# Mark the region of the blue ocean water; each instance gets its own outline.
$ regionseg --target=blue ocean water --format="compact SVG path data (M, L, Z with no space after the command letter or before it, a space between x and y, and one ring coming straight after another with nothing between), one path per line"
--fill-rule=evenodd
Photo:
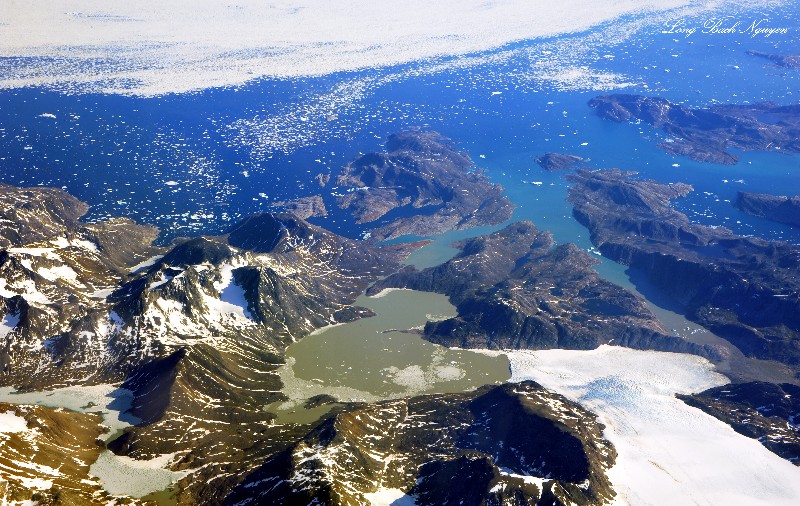
M68 95L37 88L0 91L0 181L16 185L60 186L92 205L87 219L127 216L162 227L164 242L175 236L222 232L243 215L270 209L269 204L303 195L323 194L331 216L311 221L356 238L364 231L334 207L334 181L322 189L313 178L320 173L336 173L359 153L380 149L388 134L414 125L434 129L456 140L494 180L504 185L519 208L515 215L552 231L558 241L590 246L585 230L574 221L565 200L567 185L561 174L546 173L533 159L550 150L588 157L595 168L616 167L640 172L642 176L668 182L685 181L697 190L677 205L699 223L727 226L737 232L800 243L800 230L745 215L730 205L738 190L786 195L800 194L800 157L796 154L745 152L736 166L718 166L667 155L655 146L664 135L646 125L617 124L597 118L586 102L603 91L580 86L569 88L536 76L537 61L550 51L582 47L587 68L621 77L634 85L614 91L657 95L698 108L715 103L744 103L768 100L783 104L800 103L800 71L773 67L767 60L744 54L750 49L772 53L800 53L800 19L785 6L775 11L756 10L734 13L744 23L768 17L772 26L790 26L790 33L753 37L748 34L664 34L667 20L654 20L626 38L603 37L609 26L555 39L516 43L487 54L471 55L481 63L459 64L463 58L442 59L439 70L416 64L292 80L258 80L241 87L212 89L197 93L148 98L105 95ZM685 20L687 24L702 25L704 18Z

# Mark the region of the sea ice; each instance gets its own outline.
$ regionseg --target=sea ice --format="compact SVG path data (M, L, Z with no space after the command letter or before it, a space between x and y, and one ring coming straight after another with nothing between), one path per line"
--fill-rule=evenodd
M49 86L70 90L154 95L241 84L259 77L290 77L328 74L341 71L388 66L442 56L475 53L498 48L515 41L579 32L609 21L637 14L657 14L694 4L688 0L565 0L547 5L520 0L488 3L482 0L406 1L400 9L395 3L364 0L321 2L310 0L243 0L233 3L202 0L165 2L109 0L100 4L86 0L31 0L22 7L0 9L0 22L4 35L0 42L0 57L24 57L26 64L13 67L0 78L0 87Z

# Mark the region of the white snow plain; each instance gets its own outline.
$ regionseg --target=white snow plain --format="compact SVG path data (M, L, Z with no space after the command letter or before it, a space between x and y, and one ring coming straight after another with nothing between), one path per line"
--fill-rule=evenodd
M258 77L288 77L322 75L342 71L380 67L447 56L471 54L498 48L512 42L579 32L625 16L648 14L660 19L675 8L716 8L720 2L689 0L565 0L547 3L528 0L443 0L436 2L409 0L400 7L396 2L360 0L330 2L317 0L241 0L231 3L208 0L176 0L171 2L110 0L99 3L87 0L3 0L0 15L0 56L24 58L0 76L0 87L49 86L64 90L97 91L148 96L241 84Z
M618 495L616 504L645 505L795 505L800 504L800 469L769 451L757 441L738 434L728 425L677 399L674 394L689 394L729 383L727 378L715 372L709 361L692 355L634 350L620 347L602 346L591 351L559 350L505 352L510 359L513 381L533 380L583 405L597 414L606 428L604 434L615 446L619 456L609 476Z

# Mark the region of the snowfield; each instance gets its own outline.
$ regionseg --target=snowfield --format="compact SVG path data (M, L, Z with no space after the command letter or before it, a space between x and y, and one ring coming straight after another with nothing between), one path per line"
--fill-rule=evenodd
M617 448L618 458L609 475L618 494L617 504L644 505L800 505L800 469L769 451L756 441L738 434L726 424L678 400L673 395L693 393L728 383L725 377L715 372L707 360L692 355L634 350L620 347L602 346L592 351L558 350L508 352L512 371L512 381L532 380L582 404L599 415L600 421L606 425L605 435Z

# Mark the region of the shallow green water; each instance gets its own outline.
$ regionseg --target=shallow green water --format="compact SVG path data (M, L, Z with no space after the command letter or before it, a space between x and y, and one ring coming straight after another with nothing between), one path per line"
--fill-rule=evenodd
M467 350L453 350L424 341L418 334L402 331L422 327L427 320L439 319L455 315L455 309L443 295L409 290L388 290L376 297L361 296L355 304L371 308L378 315L346 324L326 328L302 339L288 348L286 358L287 364L279 370L284 386L282 391L290 400L278 406L268 406L269 410L279 413L279 423L300 422L317 417L326 411L325 406L308 411L302 407L303 402L314 395L330 394L340 401L374 401L425 393L469 391L486 384L497 384L509 380L509 362L505 356L492 356Z

